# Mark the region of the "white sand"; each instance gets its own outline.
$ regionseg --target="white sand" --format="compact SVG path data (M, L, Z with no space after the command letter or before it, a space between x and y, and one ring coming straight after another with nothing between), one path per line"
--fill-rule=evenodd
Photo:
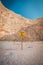
M0 65L43 65L43 42L32 42L34 43L31 42L23 43L23 47L24 46L22 51L20 48L20 42L0 42Z

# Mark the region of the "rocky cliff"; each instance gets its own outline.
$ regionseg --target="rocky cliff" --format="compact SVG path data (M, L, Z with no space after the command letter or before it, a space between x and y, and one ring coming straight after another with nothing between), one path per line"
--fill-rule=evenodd
M5 40L18 41L43 41L43 18L39 18L35 20L32 21L32 20L24 18L24 17L9 10L5 7L3 6L1 2L0 3L0 40ZM19 35L22 31L25 35L22 37Z

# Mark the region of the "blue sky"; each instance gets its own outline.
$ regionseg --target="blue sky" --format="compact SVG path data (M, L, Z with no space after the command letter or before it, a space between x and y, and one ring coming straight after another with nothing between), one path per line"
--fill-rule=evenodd
M29 19L34 19L38 18L43 17L43 0L2 0L2 2L5 6L11 10L12 10L17 13L20 14L25 17Z

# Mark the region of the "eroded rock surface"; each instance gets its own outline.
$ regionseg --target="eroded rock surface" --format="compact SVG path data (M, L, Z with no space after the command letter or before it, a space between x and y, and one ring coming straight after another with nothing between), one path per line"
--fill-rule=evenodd
M43 41L43 18L39 18L35 20L31 21L33 20L29 20L11 11L4 7L0 1L0 40L10 40L17 41ZM21 37L19 35L20 32L24 32L26 34L23 38L22 40L21 39Z

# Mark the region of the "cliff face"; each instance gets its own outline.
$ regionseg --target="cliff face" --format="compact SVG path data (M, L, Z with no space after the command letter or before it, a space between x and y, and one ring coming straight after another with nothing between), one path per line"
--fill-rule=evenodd
M43 18L39 18L35 20L31 21L33 20L29 20L15 13L14 13L6 8L0 3L0 40L10 40L19 41L43 41ZM25 33L25 35L22 40L21 40L21 36L20 38L19 33L20 33L23 32Z
M21 16L12 12L6 8L0 3L0 34L4 34L1 36L5 35L14 34L12 33L16 34L22 27L28 26L28 24L32 24L30 22L30 20L28 20Z

